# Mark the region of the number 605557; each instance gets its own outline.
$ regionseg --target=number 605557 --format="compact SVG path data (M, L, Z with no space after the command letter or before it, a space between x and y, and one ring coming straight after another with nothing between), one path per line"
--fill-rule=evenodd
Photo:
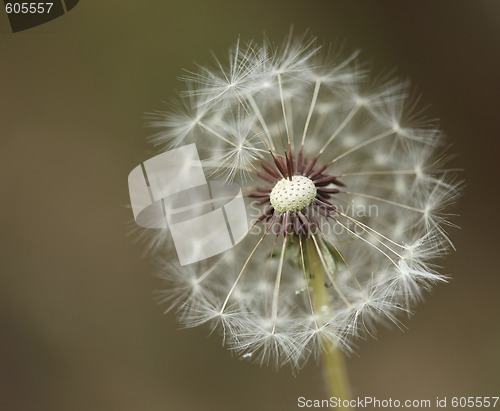
M5 8L6 14L46 14L50 13L53 3L40 3L18 2L11 3L6 3Z

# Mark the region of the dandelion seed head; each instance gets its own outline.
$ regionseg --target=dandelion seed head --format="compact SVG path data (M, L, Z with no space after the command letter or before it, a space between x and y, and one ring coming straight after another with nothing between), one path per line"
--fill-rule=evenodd
M156 145L167 149L195 142L208 175L241 185L251 214L252 226L245 238L226 253L183 267L177 266L169 259L159 260L161 276L168 284L159 299L178 312L180 322L187 327L209 324L212 331L219 330L224 343L241 358L276 367L287 365L296 370L318 355L326 340L351 353L357 338L374 335L378 324L391 323L403 329L399 316L409 313L413 307L433 285L447 281L432 261L444 255L452 246L447 230L452 225L447 209L458 199L461 184L446 166L442 133L418 106L409 89L409 84L387 75L371 76L367 67L358 61L359 51L346 56L318 44L317 39L291 36L277 46L267 39L260 43L238 40L225 59L214 57L211 67L201 66L183 76L185 91L180 93L180 101L170 113L155 113L150 124L160 129L151 140ZM314 300L317 293L325 295L320 305ZM172 242L155 240L156 246Z

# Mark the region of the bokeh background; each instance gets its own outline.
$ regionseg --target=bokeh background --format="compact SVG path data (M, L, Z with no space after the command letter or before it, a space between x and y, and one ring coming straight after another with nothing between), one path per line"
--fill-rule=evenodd
M268 0L237 1L83 0L69 14L35 29L11 34L4 11L0 16L0 411L160 411L297 410L297 397L324 398L318 366L312 362L295 377L286 369L277 372L238 360L220 346L219 336L208 336L208 329L179 330L173 314L165 316L152 299L152 291L161 285L152 276L142 248L127 237L129 219L127 177L130 170L154 152L145 141L150 131L143 127L143 113L163 108L162 101L171 98L183 68L210 61L209 49L222 57L240 34L242 39L261 39L264 30L273 41L281 42L293 24L297 33L307 30L324 42L345 41L346 49L363 49L362 58L372 62L375 71L396 67L398 75L412 80L428 107L428 116L438 117L457 157L450 166L465 168L466 191L455 210L461 230L451 230L457 251L441 262L443 272L454 275L450 284L437 287L407 324L409 330L380 330L376 340L362 341L348 365L355 395L403 399L433 399L437 396L500 396L499 199L500 125L500 2L495 0L454 1Z

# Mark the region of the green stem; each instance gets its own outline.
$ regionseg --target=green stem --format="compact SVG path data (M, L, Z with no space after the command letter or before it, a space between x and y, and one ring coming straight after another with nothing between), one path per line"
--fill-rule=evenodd
M351 395L350 388L346 370L345 363L342 352L335 343L325 337L322 341L323 350L321 354L321 359L325 386L328 397L335 397L344 400L351 400ZM311 277L312 297L315 312L321 312L324 307L330 307L331 303L329 294L325 285L326 281L325 268L322 262L315 245L312 239L306 239L306 244L307 268ZM337 407L336 410L352 410L352 407Z
M350 388L344 360L343 354L339 348L330 344L330 347L326 346L325 350L322 354L322 361L324 378L327 384L327 388L330 397L336 397L343 400L351 400L351 395ZM352 407L338 407L337 410L352 410Z

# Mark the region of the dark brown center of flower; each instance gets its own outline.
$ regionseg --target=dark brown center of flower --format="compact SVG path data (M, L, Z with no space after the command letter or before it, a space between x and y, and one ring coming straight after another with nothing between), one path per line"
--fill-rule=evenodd
M338 177L327 174L328 163L317 167L318 155L309 161L302 155L302 149L296 157L290 149L284 156L280 156L270 151L273 162L261 161L262 170L257 174L270 184L258 187L248 196L258 199L257 204L267 206L257 220L266 221L276 234L284 236L291 233L298 235L310 235L315 227L320 227L319 218L333 218L337 210L335 206L330 202L332 195L340 191L331 185L344 186L338 179Z

